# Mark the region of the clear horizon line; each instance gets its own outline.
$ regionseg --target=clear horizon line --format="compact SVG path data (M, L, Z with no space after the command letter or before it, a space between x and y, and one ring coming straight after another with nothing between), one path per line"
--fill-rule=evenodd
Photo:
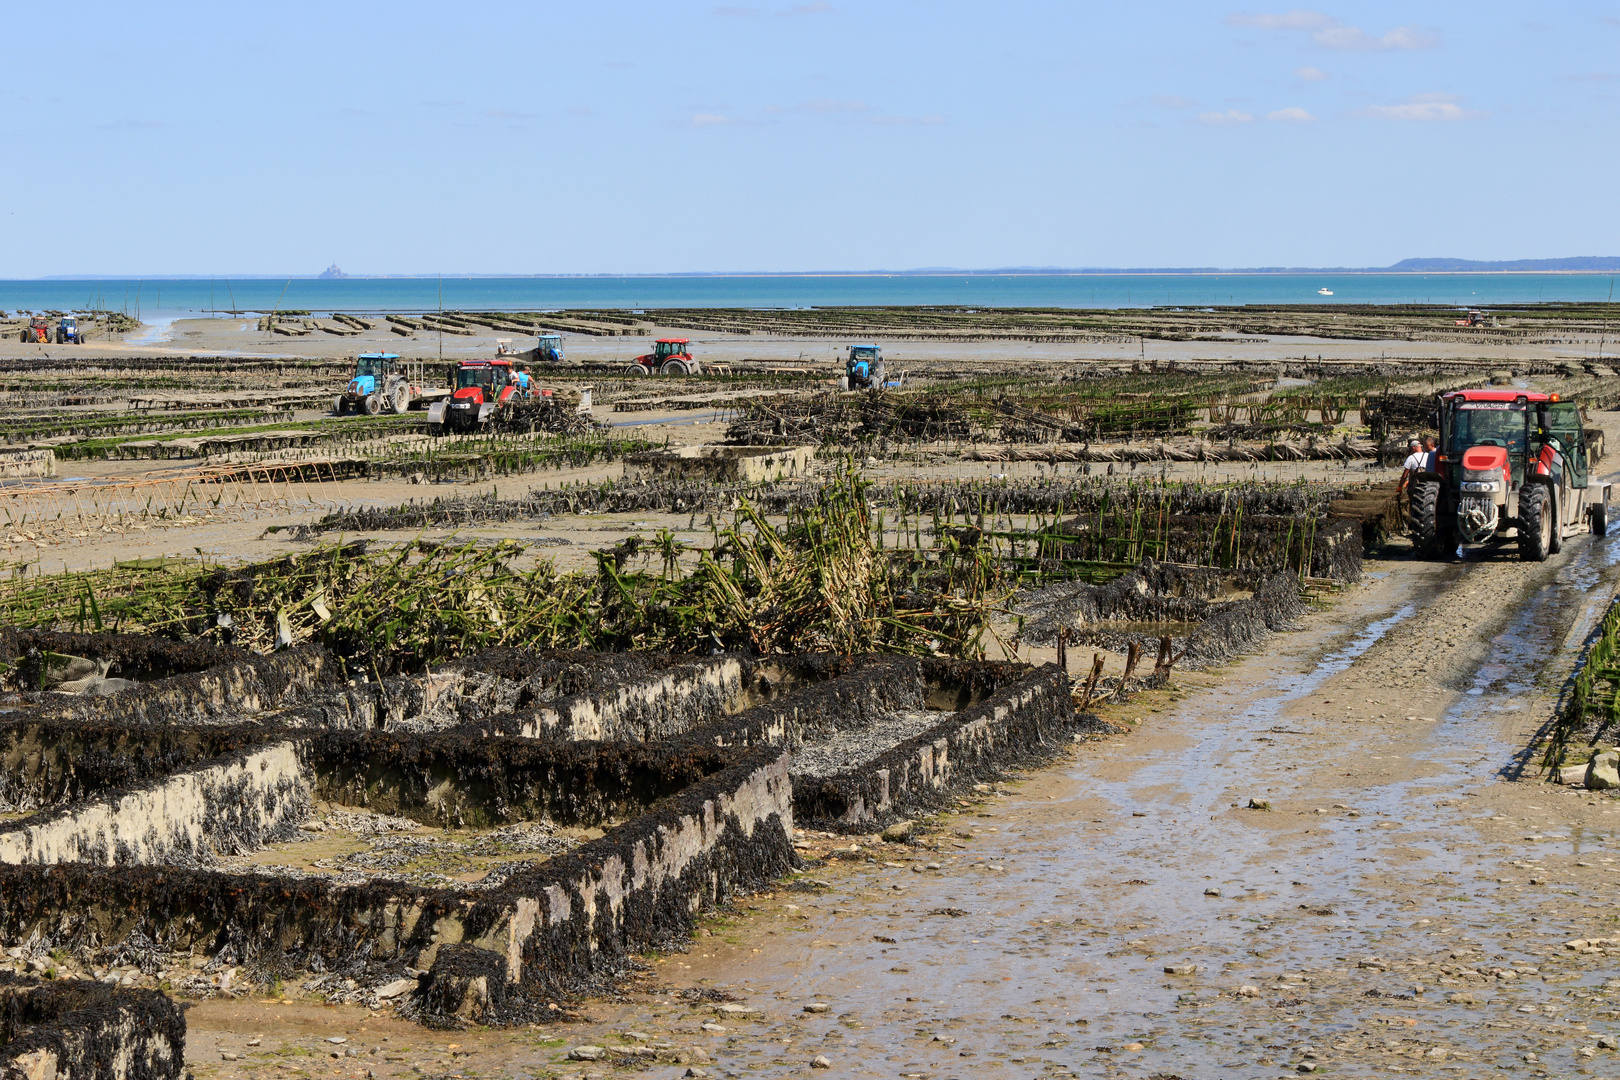
M982 276L1028 277L1043 276L1221 276L1229 275L1298 276L1317 274L1364 275L1511 274L1620 274L1620 257L1580 260L1610 262L1613 266L1569 267L1503 267L1501 263L1565 262L1577 260L1522 260L1480 261L1476 267L1463 260L1442 260L1462 264L1449 267L1266 267L1219 268L1211 267L1114 268L1110 267L1043 267L957 268L925 267L895 270L740 271L701 271L554 273L485 272L427 273L349 273L330 277L320 273L290 274L251 273L233 274L162 273L134 274L64 274L4 279L15 282L40 281L287 280L299 281L480 279L543 280L714 278L900 277Z

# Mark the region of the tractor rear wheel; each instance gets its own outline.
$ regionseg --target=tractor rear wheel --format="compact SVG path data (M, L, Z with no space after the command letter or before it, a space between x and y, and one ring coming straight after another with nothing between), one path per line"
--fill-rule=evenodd
M368 415L375 416L380 415L382 408L382 403L380 395L374 392L365 398L365 410Z
M689 374L689 370L688 366L684 361L676 359L672 359L665 362L661 369L661 374L670 375L683 376Z
M1562 519L1563 508L1560 504L1560 498L1555 489L1550 491L1549 505L1551 509L1549 514L1550 528L1550 538L1548 546L1548 554L1557 554L1561 551L1564 531Z
M1544 562L1550 553L1551 535L1553 526L1551 502L1548 487L1540 484L1533 484L1521 495L1519 509L1518 545L1521 558L1526 561Z
M392 410L397 415L403 415L409 410L410 398L409 387L402 383L395 388L392 400Z
M1410 504L1408 518L1408 528L1419 555L1425 558L1437 557L1442 542L1438 519L1440 483L1434 480L1415 480L1410 487Z
M1589 511L1591 532L1596 537L1604 537L1607 533L1607 513L1606 502L1601 502L1592 506Z

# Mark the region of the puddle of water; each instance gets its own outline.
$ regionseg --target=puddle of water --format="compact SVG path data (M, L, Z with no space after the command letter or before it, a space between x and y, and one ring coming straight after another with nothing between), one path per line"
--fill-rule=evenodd
M173 339L174 329L173 324L179 316L152 316L142 322L146 329L136 336L126 336L123 343L134 345L147 345L164 343Z

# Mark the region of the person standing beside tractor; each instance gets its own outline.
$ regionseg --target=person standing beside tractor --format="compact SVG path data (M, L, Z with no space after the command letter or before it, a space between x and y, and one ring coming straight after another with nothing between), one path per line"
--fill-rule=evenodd
M530 396L530 377L528 373L526 364L518 364L517 373L515 378L518 394L524 397Z
M1414 475L1423 471L1424 459L1423 449L1421 441L1416 435L1408 439L1408 455L1404 460L1401 475L1397 483L1396 496L1398 504L1407 495Z

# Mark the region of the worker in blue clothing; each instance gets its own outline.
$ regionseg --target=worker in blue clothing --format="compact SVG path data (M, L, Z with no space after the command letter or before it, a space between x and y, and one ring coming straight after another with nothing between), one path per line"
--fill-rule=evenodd
M530 377L528 373L526 364L519 364L516 379L517 391L520 396L526 397L530 396Z

